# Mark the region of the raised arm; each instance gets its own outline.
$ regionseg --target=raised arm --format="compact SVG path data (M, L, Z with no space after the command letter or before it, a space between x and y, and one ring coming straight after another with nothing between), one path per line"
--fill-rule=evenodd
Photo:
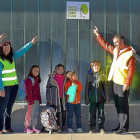
M5 33L1 35L0 36L0 41L7 36L6 35Z
M37 42L37 36L33 38L31 42L28 43L19 50L15 52L13 57L14 59L15 60L19 58L25 54L32 46L33 44Z
M95 34L97 38L97 40L104 49L105 49L112 54L113 54L113 51L115 47L108 43L99 33L99 31L97 27L95 26L94 25L93 34Z

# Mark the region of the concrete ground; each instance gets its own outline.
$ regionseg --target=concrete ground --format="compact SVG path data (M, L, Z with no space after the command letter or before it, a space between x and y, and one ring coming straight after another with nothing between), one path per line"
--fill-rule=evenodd
M50 135L51 134L46 133L36 134L28 134L20 132L14 132L16 133L11 134L13 133L7 133L0 135L0 140L139 140L132 134L140 135L140 132L129 132L129 134L121 135L117 135L113 133L100 134L100 133L91 134L87 133L68 133L58 134L54 133Z

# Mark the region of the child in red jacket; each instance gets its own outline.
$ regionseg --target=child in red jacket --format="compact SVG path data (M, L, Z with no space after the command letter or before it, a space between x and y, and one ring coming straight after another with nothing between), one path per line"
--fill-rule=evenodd
M77 85L77 87L74 101L73 102L69 102L69 99L71 95L67 95L67 122L68 132L72 133L73 131L73 112L75 113L76 121L77 128L77 132L83 132L81 128L81 105L80 100L81 102L81 97L80 93L83 88L81 82L77 80L77 76L75 71L71 71L67 73L67 78L70 80L66 82L65 88L65 92L66 94L68 90L71 86L76 85ZM74 94L73 92L72 94Z
M40 113L39 107L41 102L40 89L39 83L41 82L40 74L39 71L39 67L37 65L33 65L30 70L25 82L26 88L26 93L27 93L26 97L27 103L27 111L25 119L25 131L30 134L34 132L36 133L40 133L40 130L38 130L35 128L37 124L39 115Z

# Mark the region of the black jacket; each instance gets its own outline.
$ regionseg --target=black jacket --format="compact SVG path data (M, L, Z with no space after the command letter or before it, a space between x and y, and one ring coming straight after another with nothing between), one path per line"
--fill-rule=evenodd
M105 76L102 71L97 72L99 73L94 73L90 70L87 77L85 92L85 103L86 105L90 103L91 102L103 102L107 101L108 102L110 101L110 97L109 82L105 80Z

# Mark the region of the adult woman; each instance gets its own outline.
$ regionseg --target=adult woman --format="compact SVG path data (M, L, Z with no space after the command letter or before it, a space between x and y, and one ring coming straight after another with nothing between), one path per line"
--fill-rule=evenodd
M15 66L14 60L18 59L20 57L24 54L31 48L32 44L36 42L37 40L37 36L33 38L33 40L29 43L28 43L23 47L19 50L17 52L13 53L13 50L11 46L11 43L8 41L3 42L0 46L0 134L4 134L3 129L4 128L6 132L13 132L15 131L11 129L11 117L12 108L16 98L18 89L18 81ZM5 117L5 122L4 119L4 114L6 114ZM3 124L4 122L4 126L3 128Z

